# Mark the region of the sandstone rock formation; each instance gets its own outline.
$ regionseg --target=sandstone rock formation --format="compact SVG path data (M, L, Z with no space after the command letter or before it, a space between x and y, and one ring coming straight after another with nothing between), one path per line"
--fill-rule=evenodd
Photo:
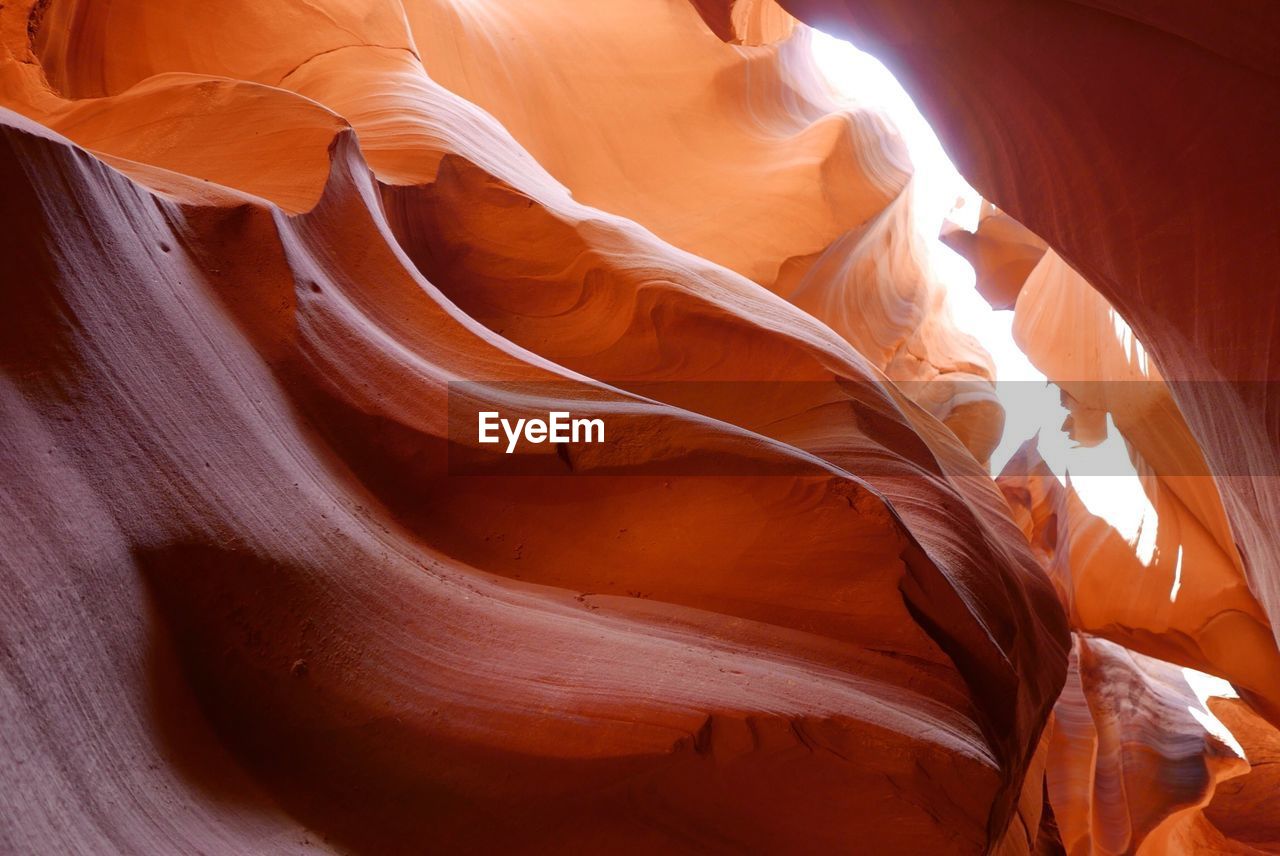
M1060 0L1031 4L1010 0L935 3L921 0L781 0L781 5L811 25L850 39L883 60L912 94L967 180L990 201L1043 239L1111 303L1150 351L1215 475L1252 590L1275 632L1280 625L1280 533L1273 524L1280 510L1280 350L1271 345L1278 336L1280 293L1257 285L1273 281L1280 259L1274 224L1280 219L1280 172L1274 168L1273 142L1280 133L1280 14L1272 4L1234 3L1222 8L1187 2L1154 4L1131 0Z
M912 167L894 126L876 110L840 105L811 61L806 27L773 0L487 3L464 0L20 0L0 7L0 235L8 268L0 336L0 570L5 608L0 848L14 852L727 852L1026 853L1059 844L1213 840L1270 847L1266 772L1193 728L1172 661L1233 680L1244 699L1209 702L1257 760L1276 748L1269 596L1254 583L1261 533L1233 552L1243 493L1158 477L1162 532L1196 558L1184 608L1152 618L1144 608L1157 587L1124 544L1100 555L1125 575L1127 597L1102 605L1084 539L1098 529L1053 477L993 481L984 466L1003 425L990 357L955 324L912 221ZM1078 396L1084 409L1112 413L1153 467L1224 455L1174 384L1135 410ZM528 418L561 410L607 423L606 443L523 443L509 456L476 437L478 411ZM1105 776L1137 792L1100 825L1090 820ZM1072 245L992 196L1051 245L1034 269L1042 272Z
M1064 849L1069 854L1094 854L1203 852L1211 841L1215 852L1248 852L1223 846L1226 840L1202 816L1220 783L1249 773L1249 765L1216 719L1204 708L1179 669L1099 639L1077 635L1068 682L1056 708L1046 778L1048 794Z
M1026 354L1069 398L1073 436L1085 445L1097 445L1112 425L1136 470L1129 479L1143 510L1127 524L1094 512L1078 493L1083 486L1093 493L1115 491L1124 474L1089 475L1065 486L1044 469L1030 448L1000 480L1016 516L1031 521L1031 542L1046 545L1043 558L1066 594L1074 626L1160 658L1223 676L1252 698L1272 721L1280 724L1280 655L1265 614L1249 587L1215 481L1158 368L1108 302L1050 249L1020 286L1013 332Z
M64 651L29 650L8 707L25 726L23 770L39 787L8 792L14 846L244 849L326 841L343 848L410 850L427 837L445 847L650 850L807 843L833 850L856 836L891 849L982 848L1028 834L1015 817L1037 737L1063 678L1063 624L1047 584L975 461L947 430L897 392L845 339L714 259L713 246L679 231L710 259L679 250L633 220L581 202L492 116L430 78L411 35L458 9L381 3L205 15L139 3L107 11L73 4L11 13L36 28L7 28L6 118L6 239L21 264L8 332L10 505L28 524L6 531L27 632L86 634ZM854 179L848 195L822 208L822 172L802 163L778 173L774 194L817 218L763 246L751 235L725 245L726 260L759 274L832 241L892 202L907 174L889 127L872 115L868 155L902 163L887 179L857 166L851 116L791 112L778 87L754 97L817 141L793 150L845 153L824 168ZM483 381L454 393L506 411L606 414L617 443L565 451L531 446L508 476L451 475L474 435L449 428L448 381ZM682 37L714 74L778 76L779 48L745 57L701 29L683 6L650 49ZM728 171L688 189L691 166L664 179L677 198L623 214L707 221L741 203ZM794 381L792 399L754 408L749 387L725 401L678 394L706 381ZM718 151L769 166L756 137L716 116ZM193 713L171 723L171 702L139 707L161 685ZM675 380L671 405L623 389ZM232 795L253 824L219 808L205 792ZM125 768L132 779L89 783L83 771ZM636 21L620 20L610 50L633 44ZM157 34L148 50L122 50L135 32ZM66 792L81 796L69 822L55 812ZM662 4L648 4L637 20L661 20ZM172 792L184 810L161 810Z
M996 309L1013 309L1024 283L1045 254L1046 246L1043 240L1008 215L983 200L976 229L971 232L950 221L944 222L941 239L968 260L974 266L978 292Z

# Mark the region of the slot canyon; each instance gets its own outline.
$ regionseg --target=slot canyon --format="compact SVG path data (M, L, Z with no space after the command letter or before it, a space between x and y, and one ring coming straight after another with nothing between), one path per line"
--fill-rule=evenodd
M0 660L0 854L1063 854L1067 856L1280 853L1280 5L1261 0L3 0L0 4Z

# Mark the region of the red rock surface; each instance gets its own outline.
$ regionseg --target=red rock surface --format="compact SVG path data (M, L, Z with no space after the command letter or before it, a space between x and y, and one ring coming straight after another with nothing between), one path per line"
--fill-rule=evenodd
M1256 585L1261 533L1232 551L1242 493L1171 494L1207 530L1203 580L1177 619L1149 628L1140 607L1151 590L1132 567L1115 642L1079 634L1069 677L1070 628L1093 632L1070 582L1089 523L1067 521L1070 496L1044 480L994 483L984 466L1003 425L989 356L956 326L911 219L911 165L893 124L875 110L841 107L810 59L807 30L772 0L584 2L21 0L0 5L0 216L7 310L0 316L0 571L4 604L0 848L7 852L721 852L1026 853L1145 840L1270 847L1266 774L1194 730L1170 659L1236 680L1246 701L1212 700L1258 758L1274 750L1271 682L1223 657L1221 645L1248 644L1252 665L1267 664L1267 592ZM558 409L607 421L607 443L531 445L507 457L477 442L479 410L527 417ZM1169 382L1170 459L1228 454ZM1172 642L1185 624L1226 602L1243 615L1225 633ZM1099 774L1134 791L1101 828L1080 819L1097 809ZM1064 254L1075 246L993 193L996 202ZM1221 52L1239 45L1228 28L1206 35Z

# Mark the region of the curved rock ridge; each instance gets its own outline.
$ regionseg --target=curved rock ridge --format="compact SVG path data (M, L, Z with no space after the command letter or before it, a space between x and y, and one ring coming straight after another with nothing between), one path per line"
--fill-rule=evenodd
M102 105L67 106L48 96L38 79L43 66L55 91L143 99L140 78L174 70L254 81L312 96L357 125L371 163L385 181L411 184L430 172L434 162L404 134L465 134L487 123L467 100L445 105L423 72L491 113L579 200L634 219L671 242L789 295L847 337L892 378L901 381L984 462L997 444L1004 416L989 382L995 373L978 343L956 330L911 226L910 164L896 131L876 110L840 108L811 59L806 31L792 32L791 19L771 1L732 5L733 26L774 31L768 47L730 48L720 45L685 4L652 0L622 8L560 0L536 6L421 0L399 9L396 0L365 0L313 25L323 10L309 6L272 15L193 12L198 28L175 27L181 9L132 0L108 15L91 2L46 8L10 99L39 104L42 120L93 150L167 167L261 194L294 213L315 200L323 173L313 138L307 147L298 132L266 130L298 121L285 111L311 112L314 107L263 93L262 111L282 114L245 117L265 130L247 143L254 167L226 166L202 154L218 138L195 126L129 135L129 117L86 122ZM296 177L239 175L309 150L313 156ZM127 53L110 48L137 29L166 31L165 46ZM590 32L604 61L583 63L578 34ZM210 120L252 107L209 104ZM851 307L875 316L867 324L850 317ZM310 37L294 45L292 30L305 25ZM521 175L542 171L527 162L514 164ZM310 115L320 137L328 116ZM214 87L190 78L172 86ZM244 37L246 21L256 27L254 39ZM422 106L425 99L454 119ZM368 82L353 86L352 73Z
M885 376L957 372L990 378L981 350L954 332L905 230L909 165L893 129L877 114L830 111L803 61L804 30L755 48L724 46L684 3L566 5L339 2L176 4L51 1L0 8L3 252L16 262L3 322L3 543L6 613L4 847L19 852L420 852L424 841L447 852L843 852L854 842L875 852L1028 853L1040 835L1047 719L1064 680L1069 634L1056 594L980 462L981 426L965 442ZM560 409L607 420L611 443L525 446L487 475L457 471L456 463L494 460L473 434L477 410L524 416ZM867 284L863 325L775 291L784 266L816 294L826 264L856 268L881 251L889 274ZM509 74L507 102L490 104L486 61ZM890 332L891 300L902 300L913 320ZM553 80L573 81L561 98L533 94ZM634 146L609 107L627 103ZM681 99L712 86L703 111Z
M733 269L795 303L843 335L879 368L957 433L980 461L986 461L999 439L1003 414L990 383L995 373L989 357L976 341L956 329L912 221L911 165L897 132L878 111L838 102L813 62L807 29L757 48L718 46L687 4L660 2L628 4L626 9L561 0L539 3L535 10L514 2L488 4L481 10L460 0L408 4L407 12L425 69L443 86L490 111L580 202L624 215L680 248ZM701 6L703 17L772 18L774 1ZM607 53L601 62L583 67L579 32L585 28Z
M60 503L26 500L21 507L44 530L89 515L102 542L119 545L89 560L55 549L42 586L21 603L34 627L70 619L45 592L69 589L98 606L78 620L102 637L119 609L144 617L149 593L161 624L107 637L118 658L144 657L148 638L180 661L182 680L228 749L294 817L338 841L359 847L403 847L427 830L444 842L526 846L698 844L708 834L761 836L778 844L813 824L829 844L898 816L899 848L966 828L980 850L992 806L1019 762L985 740L973 690L904 604L904 591L937 586L938 572L885 501L854 477L812 458L814 475L755 479L510 477L498 483L446 475L442 382L464 368L513 382L564 379L555 405L603 414L629 400L483 334L400 261L350 136L338 140L334 176L319 206L292 222L252 203L188 208L161 202L64 142L14 119L6 139L26 167L6 180L30 227L16 238L103 248L70 258L60 252L31 274L7 340L25 345L26 371L12 375L6 410L23 428L7 461L29 459L39 442L58 478L41 486L38 469L23 483L64 496ZM759 459L797 452L690 413L630 399L616 430L664 436L670 455L686 448ZM143 806L103 826L64 827L48 841L143 846L156 820ZM791 793L848 793L809 809L746 817L751 789L787 782ZM83 187L78 211L40 207L32 164ZM69 758L57 751L56 725L85 727L67 712L40 733L49 747L26 762L55 785ZM896 798L899 787L937 789L923 804L952 806L937 823ZM575 512L576 545L559 545L551 499ZM85 675L76 694L87 705L116 672ZM970 782L971 802L957 804L944 783L955 774ZM41 345L17 330L61 325L64 335ZM110 737L94 745L102 766L122 764ZM664 807L662 828L644 819L681 794L685 820ZM28 554L39 541L20 529L9 555ZM643 466L602 453L578 466ZM809 584L775 570L798 556ZM55 691L12 699L58 709ZM187 786L222 787L197 765ZM749 548L734 536L751 519L760 522ZM1008 565L1009 578L1035 592L1035 578ZM507 819L476 833L477 819L494 811ZM139 662L134 692L145 699L149 676ZM57 669L62 662L33 654L29 668ZM246 252L264 275L241 278ZM89 807L112 795L89 790ZM44 806L22 800L23 816Z

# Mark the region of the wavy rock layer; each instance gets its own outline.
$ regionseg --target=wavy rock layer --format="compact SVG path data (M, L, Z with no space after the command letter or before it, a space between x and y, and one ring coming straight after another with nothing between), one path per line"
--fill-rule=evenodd
M406 7L424 65L434 79L490 112L581 202L627 216L674 245L741 273L794 303L836 330L894 381L933 381L905 386L925 408L950 426L982 462L998 442L1003 415L989 384L995 373L988 356L975 341L956 330L911 222L910 163L894 128L873 109L839 109L812 62L807 31L776 28L765 49L708 49L710 39L691 8L681 3L632 4L626 8L553 0L530 8L527 4L415 3ZM768 27L782 13L772 0L724 6L736 29ZM600 62L583 64L581 38L585 30L605 53ZM719 33L710 3L699 6Z
M832 279L830 289L862 288L869 307L907 306L910 323L831 326L779 293L780 271L849 267L901 219L908 166L893 130L875 114L830 112L814 79L792 70L799 40L746 49L722 44L689 6L653 1L620 8L429 3L53 2L0 8L3 253L17 262L3 333L3 543L6 613L4 840L13 851L421 850L657 852L868 848L877 852L1028 852L1040 832L1044 724L1066 672L1066 622L1048 581L974 455L880 372L908 352L931 373L982 372L980 349L951 332L926 272L898 298L902 277ZM559 409L608 419L612 442L591 447L527 446L502 475L459 475L451 463L486 459L471 429L482 408L519 416ZM501 69L516 96L498 99L488 77ZM891 265L920 263L889 240ZM714 87L702 107L680 100Z

